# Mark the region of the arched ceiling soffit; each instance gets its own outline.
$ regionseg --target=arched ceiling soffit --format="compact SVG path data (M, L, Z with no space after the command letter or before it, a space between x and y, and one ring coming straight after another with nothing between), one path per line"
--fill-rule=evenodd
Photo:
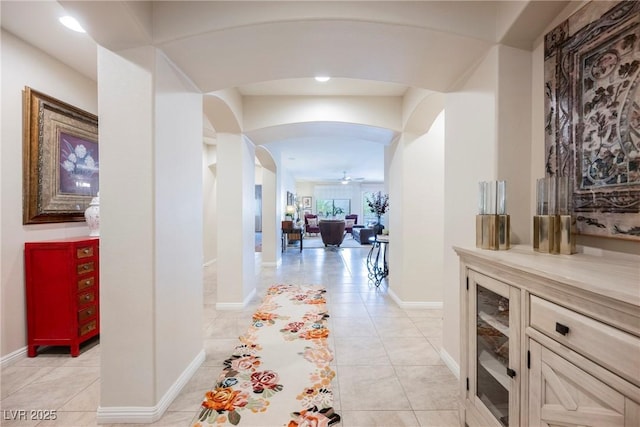
M437 92L424 91L421 99L409 113L405 123L404 132L416 135L422 135L428 131L436 118L445 107L445 95L441 93Z
M265 23L199 35L186 39L169 41L158 46L186 73L204 93L260 81L307 77L322 73L337 77L390 82L444 92L454 86L460 77L489 50L492 44L484 41L427 29L390 24L339 20L308 21Z
M255 155L259 162L262 167L276 174L277 167L274 159L271 153L263 146L256 146Z
M380 1L230 2L202 1L95 1L57 0L69 13L76 16L95 42L108 49L115 51L143 46L157 46L206 93L258 81L312 76L318 71L337 76L392 82L444 92L493 45L498 43L522 49L531 49L534 41L542 35L545 28L570 1L418 1L414 2ZM76 61L65 43L59 43L58 53L69 63ZM39 28L28 27L29 33L37 33ZM50 38L50 31L40 30Z
M203 111L204 115L213 128L213 131L217 132L237 134L241 133L241 126L234 112L228 104L222 99L215 95L203 95Z
M60 4L79 15L96 42L114 51L150 44L162 50L203 92L207 93L260 81L308 77L324 72L334 76L397 83L444 92L495 43L495 7L489 1L477 6L472 2L466 2L464 7L448 2L367 2L365 10L362 2L251 2L250 7L242 2L117 2L75 2L62 0Z
M256 152L263 146L284 170L290 171L297 180L315 182L331 180L336 183L344 172L355 178L362 178L368 182L382 182L384 178L384 149L397 137L397 132L388 129L358 124L333 122L308 122L274 126L246 132L245 136L256 145Z
M343 144L375 144L383 146L389 145L398 134L394 130L360 124L333 122L307 122L305 123L294 123L275 126L249 131L244 134L257 146L263 146L272 147L276 144L301 145L317 146L320 150L326 151L328 144L336 144L336 148Z

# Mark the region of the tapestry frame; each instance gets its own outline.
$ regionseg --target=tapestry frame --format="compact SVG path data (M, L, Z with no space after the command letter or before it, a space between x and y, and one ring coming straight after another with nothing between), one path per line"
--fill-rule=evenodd
M572 183L571 210L577 221L577 232L581 234L640 241L640 2L623 2L616 3L594 2L587 4L547 34L544 43L545 109L545 176L569 177Z

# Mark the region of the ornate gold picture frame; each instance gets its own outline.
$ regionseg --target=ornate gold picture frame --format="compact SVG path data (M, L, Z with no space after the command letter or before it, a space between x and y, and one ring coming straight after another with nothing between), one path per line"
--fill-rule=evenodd
M27 87L24 88L23 97L23 224L29 224L84 221L84 212L99 190L98 120L97 116Z

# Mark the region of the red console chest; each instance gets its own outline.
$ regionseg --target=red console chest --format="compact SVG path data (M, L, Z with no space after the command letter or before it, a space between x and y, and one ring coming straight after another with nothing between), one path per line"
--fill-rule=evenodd
M47 345L58 346L69 346L73 357L79 356L79 347L82 342L99 334L99 237L80 237L50 241L25 243L25 261L27 320L27 334L28 356L35 357L39 346Z

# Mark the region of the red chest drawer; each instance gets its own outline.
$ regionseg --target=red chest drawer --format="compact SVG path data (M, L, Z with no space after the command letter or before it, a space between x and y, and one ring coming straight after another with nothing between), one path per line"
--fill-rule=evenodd
M25 279L27 306L27 328L28 354L31 358L37 355L37 348L43 345L70 346L72 356L79 355L79 345L86 340L99 334L99 239L85 237L43 242L30 242L25 244Z

